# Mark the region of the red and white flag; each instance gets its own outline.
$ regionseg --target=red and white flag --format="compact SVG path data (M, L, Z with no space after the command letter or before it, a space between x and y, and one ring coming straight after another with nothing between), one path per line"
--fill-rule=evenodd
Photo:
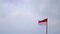
M42 20L38 20L38 24L46 24L48 20L48 18L46 18Z
M46 18L42 20L38 20L38 24L41 25L46 25L46 34L48 34L48 25L47 21L48 23L48 18Z

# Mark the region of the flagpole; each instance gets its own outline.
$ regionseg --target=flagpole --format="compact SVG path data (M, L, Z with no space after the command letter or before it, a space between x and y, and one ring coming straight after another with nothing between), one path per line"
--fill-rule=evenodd
M47 22L46 24L46 34L47 34Z
M48 34L48 21L46 24L46 34Z

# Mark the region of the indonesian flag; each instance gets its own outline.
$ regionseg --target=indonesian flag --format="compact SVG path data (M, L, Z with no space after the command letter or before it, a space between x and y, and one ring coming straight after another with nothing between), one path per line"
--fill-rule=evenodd
M46 25L46 34L48 34L48 25L47 21L48 23L48 18L46 18L42 20L38 20L38 24L41 25Z
M48 18L46 18L42 20L38 20L38 24L46 24L48 20Z

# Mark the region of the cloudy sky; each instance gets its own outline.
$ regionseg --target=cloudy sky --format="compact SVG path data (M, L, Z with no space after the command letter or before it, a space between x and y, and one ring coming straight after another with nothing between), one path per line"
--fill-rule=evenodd
M59 28L60 24L60 0L0 0L0 34L45 34L46 30L45 31L46 28L45 27L47 26L43 25L38 25L37 22L39 19L43 19L47 17L48 19L48 34L60 34L60 26Z

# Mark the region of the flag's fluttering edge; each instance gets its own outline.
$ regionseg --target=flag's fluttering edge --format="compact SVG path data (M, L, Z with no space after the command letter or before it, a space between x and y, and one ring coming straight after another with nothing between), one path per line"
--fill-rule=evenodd
M48 18L46 18L42 20L38 20L38 23L46 23L48 20Z

